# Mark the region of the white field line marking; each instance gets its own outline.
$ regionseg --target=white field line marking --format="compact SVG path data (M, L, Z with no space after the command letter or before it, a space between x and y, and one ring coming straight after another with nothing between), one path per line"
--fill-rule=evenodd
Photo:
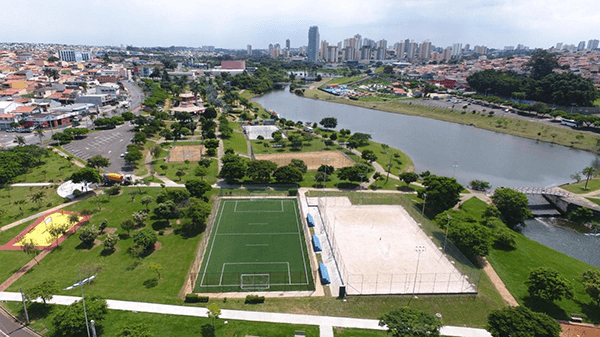
M214 244L220 223L223 212L224 206L225 208L225 203L223 203L223 205L221 209L217 223L217 227L215 229L215 237L213 237L213 241L211 245L211 250L210 248L208 259L206 263L203 275L201 280L201 284L199 285L203 286L203 282L205 277L206 272L208 268L210 260L210 256L211 256L214 245Z
M306 264L304 251L302 243L302 236L300 231L301 229L298 223L298 218L297 207L298 207L296 203L294 201L293 203L294 205L295 217L298 230L298 232L300 247L303 260L304 269L305 273L305 278L308 285L308 277L306 268Z
M299 234L296 232L283 232L279 233L227 233L217 234L215 235L224 236L235 236L240 235L238 236L247 235L282 235Z
M247 244L244 246L249 247L265 247L270 245L268 244Z

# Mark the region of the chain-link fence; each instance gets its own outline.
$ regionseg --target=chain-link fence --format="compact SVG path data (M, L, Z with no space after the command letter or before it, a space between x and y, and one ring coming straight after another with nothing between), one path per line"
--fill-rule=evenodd
M335 198L349 195L348 193L330 192L320 192L318 197L306 197L308 206L317 206L324 232L329 240L335 262L338 268L343 283L346 287L348 294L385 294L394 293L398 294L423 293L431 294L438 293L476 293L480 277L480 272L463 253L450 242L445 241L443 232L434 224L422 215L409 198L396 193L392 198L376 194L356 192L351 194L350 199L356 204L394 204L402 206L415 221L419 224L421 229L446 258L456 271L449 273L425 273L421 272L394 274L379 273L375 274L358 274L349 272L335 234L336 216L331 211L331 207L353 207L347 198Z

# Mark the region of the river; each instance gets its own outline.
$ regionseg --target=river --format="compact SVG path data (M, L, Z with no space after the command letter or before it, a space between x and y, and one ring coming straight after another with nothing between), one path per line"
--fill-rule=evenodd
M319 122L323 117L335 117L338 121L338 128L349 129L353 132L371 133L374 141L387 144L403 151L414 161L416 173L428 170L437 175L455 176L461 184L467 185L469 181L476 179L487 181L493 186L519 187L523 186L544 187L560 184L570 181L569 176L589 165L595 158L594 154L583 151L458 124L427 118L385 112L347 105L299 97L291 93L287 89L274 91L253 99L267 109L276 110L283 118L299 121Z

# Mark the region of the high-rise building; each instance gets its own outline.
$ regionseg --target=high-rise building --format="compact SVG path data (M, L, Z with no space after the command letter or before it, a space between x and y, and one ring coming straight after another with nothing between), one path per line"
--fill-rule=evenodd
M286 39L286 49L287 49L289 50L291 45L290 40L291 39Z
M61 60L69 62L80 62L90 60L92 57L90 53L86 52L82 52L79 50L59 50L58 52L58 56Z
M307 58L308 62L314 62L318 59L319 49L320 38L318 28L318 26L313 26L309 28L308 37L308 45Z
M468 53L470 50L470 44L467 43L462 50L464 53Z
M429 60L431 56L431 43L428 39L420 44L419 49L418 58L422 60Z
M452 47L452 58L456 58L460 57L462 50L462 44L460 43L454 43Z
M329 45L329 44L326 40L322 40L320 46L319 59L323 60L326 59L326 55L328 51L327 49Z
M408 45L407 51L406 53L406 57L409 61L413 61L415 59L418 46L417 43L414 42L414 40L411 40Z
M444 58L442 59L447 61L451 59L452 57L452 55L453 49L449 47L445 49L444 49L442 57Z
M599 45L599 40L595 39L592 39L588 41L587 49L594 50L592 49L597 49Z
M408 52L408 49L411 41L408 39L407 38L404 42L404 52Z
M580 41L578 45L577 46L577 51L581 51L585 49L585 41Z
M477 55L478 54L484 55L487 54L487 47L485 46L476 46L474 47L474 51Z
M556 44L556 49L561 50L562 50L563 44L564 43L560 42Z
M377 47L376 52L376 59L379 60L385 60L386 56L387 48L387 42L385 39L381 39L383 40L378 41L376 47Z
M252 47L249 43L247 46L247 55L252 55Z
M325 58L327 62L332 63L337 63L338 61L338 47L336 46L328 46L327 49L326 57Z
M270 51L270 56L273 58L278 58L281 54L281 48L279 44L275 44L273 48Z
M369 60L371 59L372 49L370 46L366 45L366 46L361 47L360 52L360 60Z
M395 44L396 57L397 59L401 59L404 58L405 50L405 44L404 42L400 42Z

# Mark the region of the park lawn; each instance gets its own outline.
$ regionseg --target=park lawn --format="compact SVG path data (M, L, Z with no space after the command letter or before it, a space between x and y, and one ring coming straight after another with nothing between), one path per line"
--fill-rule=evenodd
M237 153L247 155L248 153L248 149L245 135L240 131L234 130L234 131L229 139L223 139L223 144L225 149L231 148ZM232 124L236 125L233 122Z
M16 251L0 250L0 261L2 261L0 264L0 285L21 268L33 258L34 256L28 255L21 251Z
M596 204L600 206L600 199L595 198L591 198L587 197L586 199L587 199Z
M411 183L408 187L403 181L392 178L386 179L386 175L382 173L382 179L373 183L369 187L369 189L376 190L390 190L408 192L416 192L422 188L421 186ZM386 182L387 179L387 184Z
M587 264L545 246L527 238L520 234L516 234L517 250L507 251L491 249L488 259L511 293L521 305L525 305L536 311L544 312L556 319L563 320L568 320L573 313L581 314L585 322L591 322L596 324L600 322L600 310L585 291L580 279L581 274L590 268L597 269ZM551 303L541 303L529 298L525 282L531 270L540 267L548 267L557 271L573 285L574 299L565 299Z
M6 186L0 189L0 207L4 212L0 212L0 227L53 207L57 206L63 203L64 199L57 194L56 190L57 186L42 186L20 187ZM40 191L45 193L45 195L41 203L37 204L32 202L29 197Z
M273 140L250 140L254 154L281 153L304 152L310 152L331 150L334 146L330 147L326 146L323 139L316 137L308 141L303 141L302 147L299 149L292 149L290 142L286 139L282 140L283 147L272 147L277 143ZM264 146L265 143L269 144L269 148ZM288 137L291 133L288 132Z
M377 158L376 161L378 163L385 169L391 164L391 173L395 175L407 171L411 172L414 171L414 165L411 159L405 153L398 149L393 148L388 146L385 150L380 143L369 141L369 145L357 148L357 150L361 152L366 150L370 150L374 152Z
M343 328L336 327L334 330L334 336L337 337L388 337L391 335L385 330L373 330L369 329L347 328Z
M135 189L129 189L117 197L101 196L87 199L64 209L80 212L85 209L96 210L99 204L102 210L93 215L88 225L97 225L105 218L108 222L108 228L116 228L122 239L116 245L117 251L111 254L103 254L101 245L88 250L80 248L80 241L77 234L71 236L64 241L29 272L11 286L9 291L15 291L22 287L27 288L48 280L55 280L59 288L62 289L77 282L81 266L97 265L102 268L94 282L86 288L86 295L91 296L95 295L114 299L170 303L178 303L180 290L188 276L188 271L194 258L198 243L203 235L197 233L191 234L180 229L187 219L181 219L181 224L176 224L175 220L170 221L172 227L168 227L168 221L148 219L145 223L147 228L155 230L165 229L165 235L157 237L161 247L144 258L134 258L128 252L128 248L133 245L133 240L119 227L122 222L131 218L132 213L146 208L140 203L141 195L135 195L135 200L131 203L131 193ZM156 274L148 269L148 264L152 262L162 265L161 279L156 282ZM146 194L155 197L162 188L141 188ZM66 291L61 289L57 294L66 295L78 295L76 290ZM154 202L149 205L151 209L157 206ZM109 201L105 203L98 203L99 200ZM102 240L107 236L105 234L98 239Z
M101 336L116 336L122 327L143 323L154 336L168 337L191 336L211 336L207 332L207 327L212 326L212 321L206 317L196 317L113 310L109 310L102 323L102 331ZM282 324L263 322L228 320L216 319L215 324L215 336L263 336L284 337L293 336L295 331L305 331L307 337L319 337L319 327L315 325L304 325ZM59 306L53 305L44 310L42 305L30 306L29 313L33 320L30 326L37 331L42 331L46 329L53 334L54 330L52 323L52 318ZM11 302L4 305L19 318L23 318L22 304L15 302ZM221 305L220 300L216 305Z
M156 171L158 173L176 182L183 182L190 179L195 178L194 174L194 170L199 165L195 162L190 162L189 164L183 163L165 163L165 159L160 159L152 162L152 166ZM203 179L212 185L218 181L217 174L218 176L218 163L216 159L212 159L211 165L207 169L207 174ZM181 178L176 175L177 171L181 169L186 174ZM167 169L166 171L161 168L163 164L167 165Z
M483 216L482 216L488 205L487 203L483 201L476 197L472 197L461 204L460 210L474 218L475 220L479 221L483 220Z
M26 183L49 182L62 182L69 179L72 173L78 170L77 166L48 148L49 156L40 158L43 164L30 169L26 174L19 175L13 179L12 183Z
M334 78L327 82L326 83L327 85L332 84L344 85L350 83L360 80L366 77L366 75L358 75L360 76L348 77L344 77Z
M530 120L525 120L508 117L490 116L486 113L473 113L469 111L455 110L444 108L430 107L417 104L404 100L357 101L339 97L314 89L307 89L304 97L323 100L394 113L398 113L436 119L461 124L469 125L488 130L541 141L547 142L598 153L597 137L588 133L555 126L550 126Z
M259 110L255 113L259 116L264 119L270 119L271 115L262 107L262 105L254 101L252 101L253 106ZM244 97L250 100L255 97L260 96L258 95L253 93L249 90L244 90L240 95L240 97Z
M317 171L307 171L303 176L304 180L298 183L299 187L318 187L335 188L340 181L338 178L336 173L331 174L327 177L327 181L323 185L323 181L315 182L315 178Z
M570 184L562 185L560 187L570 192L578 194L583 194L595 191L600 189L600 179L592 179L588 182L587 187L588 188L584 188L586 184L585 179L578 183L574 183Z

